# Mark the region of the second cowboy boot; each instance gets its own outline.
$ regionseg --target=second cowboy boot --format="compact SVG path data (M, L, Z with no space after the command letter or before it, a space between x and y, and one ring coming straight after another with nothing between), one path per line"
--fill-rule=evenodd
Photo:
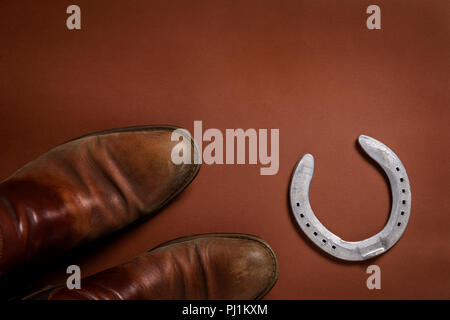
M171 133L177 128L166 126L144 126L125 128L100 132L81 137L56 147L26 165L0 184L0 274L31 261L60 253L76 246L93 240L122 228L157 211L182 191L195 178L200 165L192 164L175 165L171 160L172 148L180 142L171 142ZM198 155L193 140L188 137L182 143L189 144L186 150L191 150L192 158Z
M70 289L63 287L45 289L26 298L36 300L119 300L192 299L257 299L261 298L270 290L277 280L278 270L276 258L274 253L267 243L257 237L243 234L206 234L175 239L121 265L109 269L81 280L81 289Z

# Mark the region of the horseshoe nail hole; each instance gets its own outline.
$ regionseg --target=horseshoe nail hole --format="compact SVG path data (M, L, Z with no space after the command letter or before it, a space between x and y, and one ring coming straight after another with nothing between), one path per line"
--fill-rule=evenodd
M300 205L300 203L298 202L296 204L298 208Z
M328 242L324 239L321 241L324 243Z
M300 217L303 218L305 216L302 214L300 214Z
M317 236L317 232L312 233L315 235L313 236Z
M401 211L401 215L404 215L406 213L403 211Z
M402 189L402 193L406 193L406 190L404 189Z
M400 221L397 225L397 226L401 226L401 225Z
M310 224L308 223L307 222L306 227L310 227Z
M332 249L336 249L336 245L335 247L333 244Z
M397 169L395 170L400 171L400 168L398 167L395 168Z
M405 180L402 178L400 178L400 182L403 182Z
M406 204L406 200L402 200L402 204Z

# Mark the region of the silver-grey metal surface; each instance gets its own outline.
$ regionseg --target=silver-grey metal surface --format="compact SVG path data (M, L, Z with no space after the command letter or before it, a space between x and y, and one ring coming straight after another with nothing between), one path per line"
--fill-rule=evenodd
M390 182L392 194L392 206L389 219L383 230L371 237L364 240L353 242L343 240L325 227L316 217L311 207L309 199L309 189L314 170L314 157L309 154L304 155L299 162L293 174L290 189L290 198L291 206L297 222L306 235L320 248L331 255L344 260L359 261L375 257L387 251L399 240L405 230L409 219L411 206L411 192L409 180L405 169L400 160L392 150L382 143L368 136L361 135L358 140L361 146L369 156L383 168Z

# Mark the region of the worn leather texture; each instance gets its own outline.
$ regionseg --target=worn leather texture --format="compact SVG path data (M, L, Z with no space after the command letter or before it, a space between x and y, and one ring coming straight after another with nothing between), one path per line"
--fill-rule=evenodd
M275 176L260 176L257 165L204 165L196 179L176 200L147 222L68 256L53 267L47 265L33 277L41 285L65 282L67 265L79 264L85 277L124 262L165 241L187 235L209 232L234 232L255 234L267 241L278 255L279 279L266 299L450 299L450 151L448 147L450 115L449 65L450 47L450 2L445 0L383 0L373 1L278 0L215 1L147 0L124 1L112 0L76 0L82 11L82 30L70 31L65 27L67 6L73 2L44 0L37 1L1 0L0 5L0 177L5 178L31 160L63 141L97 130L144 124L173 124L193 130L193 120L202 120L204 129L280 128L280 170ZM362 240L383 229L390 211L390 190L383 176L354 144L361 133L372 136L389 146L402 160L411 182L412 202L411 217L404 235L391 250L375 259L360 263L347 263L332 259L310 244L295 224L288 203L288 187L292 171L303 153L312 153L316 159L316 169L310 190L311 204L317 216L325 226L345 240ZM381 290L368 290L366 269L371 263L381 267ZM381 30L368 30L366 9L372 3L381 7ZM10 290L24 286L14 278ZM28 270L17 277L21 280L33 272Z
M186 164L176 165L171 161L172 149L179 141L171 141L171 136L176 127L149 126L127 128L91 134L57 146L26 165L0 184L0 233L2 240L0 248L0 274L31 261L56 255L81 244L92 241L129 225L156 212L186 187L198 172L200 164ZM186 138L183 142L193 158L197 151L194 147L193 140Z
M224 300L237 299L257 299L263 297L272 287L276 281L278 272L275 254L267 243L256 237L240 234L209 234L180 238L161 245L147 253L135 258L130 261L84 279L82 288L70 290L65 287L45 290L28 298L43 300L119 300L198 299L220 299Z

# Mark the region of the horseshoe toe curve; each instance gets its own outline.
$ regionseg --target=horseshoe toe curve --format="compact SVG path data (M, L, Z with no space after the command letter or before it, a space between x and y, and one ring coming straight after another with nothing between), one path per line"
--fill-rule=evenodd
M291 207L297 222L308 238L320 248L331 255L344 260L359 261L370 259L387 251L398 241L403 234L409 220L411 205L411 192L409 180L403 164L394 152L380 141L365 135L360 135L358 141L365 152L382 167L390 182L392 195L392 205L389 220L383 229L372 237L359 241L345 241L327 229L316 217L309 202L309 189L314 171L314 157L309 154L305 154L298 163L291 178L290 195Z

